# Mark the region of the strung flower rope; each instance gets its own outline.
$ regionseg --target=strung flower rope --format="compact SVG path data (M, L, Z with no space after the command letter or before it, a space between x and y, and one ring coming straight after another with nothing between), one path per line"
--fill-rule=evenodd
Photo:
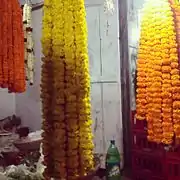
M52 69L53 73L53 95L52 97L53 101L52 108L53 130L54 128L53 137L53 153L54 169L54 173L53 177L56 179L67 179L67 129L66 131L67 127L66 119L67 117L65 113L66 112L65 105L65 76L64 78L65 73L65 69L64 56L65 56L64 49L64 43L65 45L64 38L65 40L64 33L65 19L64 10L64 4L66 1L53 0L52 7L53 11L52 24L53 25L52 32L52 61L53 65Z
M8 3L7 8L8 6L7 14L8 12L8 17L7 21L8 25L7 28L8 26L7 32L8 30L7 38L7 42L8 56L7 61L8 59L8 83L9 89L12 89L13 88L14 78L14 70L13 55L13 26L12 28L13 14L12 15L13 8L12 3Z
M0 87L2 88L6 88L11 92L20 93L25 91L25 83L24 62L24 43L23 45L24 37L22 23L22 15L21 8L18 0L7 1L3 0L1 2L0 14L2 18L0 29L0 46L2 50L1 49L0 56Z
M7 21L8 17L8 2L5 0L3 0L3 14L2 19L3 17L2 22L3 26L1 27L3 32L2 33L2 38L1 36L3 43L3 49L2 47L3 54L3 58L2 62L3 70L2 68L3 74L3 83L2 87L5 88L9 87L8 86L8 60L7 62L8 56L8 44L7 39L8 29L8 25ZM10 21L9 23L11 23Z
M14 92L24 92L25 90L26 85L25 80L25 75L24 56L24 35L23 30L22 15L22 11L18 0L13 0L13 24L12 24L14 28L13 29L13 42L14 42L13 46L14 53L13 51L14 57L14 82L12 90Z
M25 56L26 80L28 80L30 83L30 85L33 85L34 77L34 58L35 60L34 53L34 46L32 34L32 29L33 31L32 24L32 8L30 4L26 3L25 2L23 9L23 16L24 34L24 46Z
M42 132L43 142L42 149L44 156L44 161L45 169L43 175L45 180L50 180L53 175L54 171L53 150L53 143L52 145L53 139L53 123L51 107L52 103L52 99L51 95L53 94L53 90L51 85L53 84L53 75L52 68L53 70L52 61L52 18L53 16L52 11L53 13L52 4L52 0L47 0L45 1L44 2L44 8L43 6L44 14L43 19L42 38L41 40L42 44L42 48L45 58L42 59L41 81L41 89L42 109L42 115L43 121L42 125L43 133Z
M154 140L154 138L153 119L151 118L153 115L152 108L153 102L153 98L151 94L151 84L153 81L152 72L153 60L153 56L150 55L152 54L147 53L147 49L150 53L152 47L150 44L149 38L151 37L151 33L146 33L146 31L150 28L150 23L147 23L146 19L152 19L152 14L145 14L146 13L146 9L144 9L144 17L143 22L142 20L141 35L139 49L137 65L137 89L136 104L137 111L136 118L139 120L143 120L147 119L148 123L147 125L148 127L148 139L152 141Z
M68 0L70 1L64 1L64 14L66 14L65 19L64 33L65 39L65 44L64 48L65 56L65 75L66 87L65 94L66 100L65 111L67 119L66 118L67 124L70 126L67 126L67 143L68 141L67 150L67 161L68 179L72 179L79 176L79 168L80 164L79 155L79 148L78 150L79 144L79 130L78 111L77 113L78 108L77 95L78 90L78 86L76 80L76 61L78 61L78 59L76 59L76 55L77 49L76 50L75 31L75 12L74 1L72 0Z
M93 147L91 127L92 122L91 118L90 99L90 83L87 46L87 31L85 13L84 0L78 0L78 2L74 2L73 0L55 0L51 1L45 0L43 22L42 45L43 49L43 53L45 57L43 61L41 87L41 93L43 109L43 131L43 152L45 157L44 159L46 167L44 174L45 179L52 177L58 180L63 179L71 180L76 179L80 176L84 176L94 168L93 157ZM47 136L51 133L51 137Z
M3 63L2 65L3 59L3 51L0 51L0 63L1 61L0 66L0 87L2 87L3 83ZM3 7L2 9L4 1L2 1L2 6L0 6L0 17L3 17ZM3 40L4 39L0 38L0 49L4 48L3 47ZM3 28L0 28L0 37L3 37ZM0 23L0 27L2 27L2 23L1 25ZM1 20L0 22L1 23Z
M93 170L94 166L93 159L93 150L94 146L92 141L93 137L91 129L92 121L91 117L90 88L90 82L89 63L88 56L87 43L88 45L87 38L87 34L86 13L84 4L84 0L77 0L76 3L72 0L75 3L73 4L74 10L74 21L75 43L76 62L76 74L77 98L77 106L78 112L77 110L79 125L79 144L80 166L80 176L86 175L89 171Z
M172 58L171 68L172 68L171 74L172 84L173 90L172 88L173 98L173 113L174 129L176 137L176 139L180 139L180 103L180 77L179 66L177 58L174 56L170 57ZM179 31L180 25L180 5L178 1L174 0L170 0L171 6L174 13L175 28L177 33L176 36L177 41L178 45L178 54L180 58L180 35ZM175 52L175 49L174 50Z
M179 123L175 117L175 112L179 107L179 102L174 97L174 93L176 89L177 91L177 86L175 86L175 82L180 83L179 75L179 71L177 68L178 59L176 39L176 35L174 25L173 13L172 13L170 5L168 1L162 0L158 2L151 0L146 3L144 9L144 16L142 20L141 36L138 59L137 96L137 113L136 117L140 120L147 120L148 124L148 139L158 143L171 144L173 141L174 131L177 137L177 127Z

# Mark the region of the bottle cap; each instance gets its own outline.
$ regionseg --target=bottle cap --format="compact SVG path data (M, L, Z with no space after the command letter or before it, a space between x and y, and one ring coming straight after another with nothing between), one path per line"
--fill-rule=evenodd
M111 140L111 142L110 140L111 144L115 145L115 140Z

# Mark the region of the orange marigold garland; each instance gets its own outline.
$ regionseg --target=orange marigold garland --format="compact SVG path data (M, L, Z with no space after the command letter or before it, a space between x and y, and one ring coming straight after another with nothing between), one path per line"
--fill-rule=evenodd
M3 7L2 5L3 9L2 24L3 24L2 27L1 26L3 32L2 33L2 37L1 37L3 40L3 49L2 47L3 55L2 63L3 69L3 83L2 87L5 88L9 87L8 86L8 60L7 62L8 56L8 45L7 41L8 29L8 22L7 24L8 18L8 4L9 2L5 0L3 0Z
M2 65L3 59L3 51L0 51L0 87L2 87L3 81L3 66L2 68L3 63ZM3 8L2 7L4 6L0 6L0 17L3 17ZM4 39L0 38L0 49L4 48L3 47L3 40ZM3 35L3 30L4 29L0 28L0 37L4 36ZM1 28L3 23L1 20L0 22L0 26Z
M139 120L145 120L146 116L146 84L146 64L147 54L144 53L143 45L140 49L138 57L137 72L138 70L137 77L137 82L138 90L137 88L136 107L136 112L137 110L136 118ZM140 43L143 43L143 38Z
M147 125L148 127L148 139L152 141L153 141L154 137L154 133L152 115L153 117L152 108L152 102L151 91L150 86L151 88L151 84L153 81L153 77L151 76L152 72L152 65L151 63L153 59L153 56L146 51L151 52L151 47L149 39L152 37L152 34L147 32L151 27L151 23L147 23L146 19L152 19L152 14L146 14L146 16L147 17L143 19L141 29L141 35L140 42L137 65L137 100L136 98L137 107L136 105L137 111L136 118L139 120L143 120L147 119L148 123ZM146 13L146 9L144 9L144 14L145 12ZM145 13L144 15L144 17L145 17Z
M141 37L139 51L138 61L138 65L137 104L137 119L142 120L146 117L148 124L148 139L155 142L160 143L171 144L173 141L174 131L177 138L180 133L179 117L178 111L180 107L180 96L174 92L179 92L180 79L179 75L178 64L178 59L176 39L176 35L174 25L173 13L172 13L170 5L168 2L163 0L158 2L151 0L146 3L144 10L144 16L142 22ZM143 69L140 67L143 67L143 63L146 64ZM143 93L146 94L146 99L144 98ZM146 107L146 112L143 107L143 106ZM143 85L145 81L146 85Z
M22 14L20 5L18 0L14 0L8 1L2 0L1 5L0 14L2 18L0 29L0 45L2 50L0 54L0 87L4 88L8 88L9 92L18 92L20 93L25 91L25 87L24 56L24 46L23 42L24 37L22 23Z
M177 139L180 139L180 103L180 83L179 85L180 78L179 73L180 75L179 69L179 65L177 57L173 56L171 56L172 61L171 65L172 71L171 70L172 78L172 84L173 90L172 88L173 96L173 114L174 128L175 134ZM175 28L177 33L178 51L179 59L180 57L180 35L179 31L180 27L180 5L178 1L174 0L169 0L171 4L172 10L174 14ZM175 49L174 50L175 52Z
M13 19L13 7L12 3L8 3L7 8L8 18L7 22L8 24L7 28L8 27L7 39L8 55L8 59L7 57L8 63L8 85L9 89L12 89L13 88L14 78L14 70L13 53L13 25L12 27Z
M180 58L180 30L179 32L180 28L180 4L178 0L169 0L170 4L171 4L172 10L174 14L174 18L176 31L177 35L178 49L178 53Z
M20 6L18 0L14 0L13 3L13 35L14 41L13 45L14 61L14 80L13 89L12 87L13 92L24 92L25 90L25 73L24 54L24 40L22 16L22 11Z

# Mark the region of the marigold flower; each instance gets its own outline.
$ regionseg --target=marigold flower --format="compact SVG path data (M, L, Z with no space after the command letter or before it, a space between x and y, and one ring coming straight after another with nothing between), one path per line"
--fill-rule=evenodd
M178 66L178 59L175 27L173 13L171 10L170 4L166 1L161 1L160 4L150 1L145 4L144 11L144 16L142 19L142 25L140 41L140 49L137 64L139 73L137 73L138 78L137 89L137 117L140 116L140 120L146 119L148 123L148 140L158 142L156 143L161 143L169 144L173 142L173 137L174 133L180 137L179 132L174 126L178 121L179 114L177 115L178 111L177 111L180 107L180 95L178 95L180 84L180 78ZM162 20L162 16L157 16L161 11L166 19L166 21ZM140 110L142 106L146 107L146 110ZM142 66L143 62L145 64L143 69ZM144 84L141 80L144 79ZM144 91L144 97L142 95ZM144 99L146 94L146 100Z
M92 122L91 116L90 93L90 82L89 67L87 47L87 30L86 23L84 2L83 0L79 0L75 2L72 0L67 0L61 1L55 0L50 3L50 0L45 0L43 23L42 43L44 58L43 58L41 86L42 108L44 120L43 125L44 134L43 139L43 152L46 156L45 159L45 163L47 167L44 173L45 179L52 177L56 179L73 179L86 174L94 168L93 155L93 137L91 128ZM48 137L49 133L51 136Z

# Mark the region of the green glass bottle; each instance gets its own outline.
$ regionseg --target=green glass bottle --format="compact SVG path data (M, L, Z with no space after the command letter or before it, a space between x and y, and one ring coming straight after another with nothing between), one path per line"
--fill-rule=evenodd
M115 144L115 140L111 140L110 142L111 142L106 155L106 180L119 180L121 179L120 166L120 154L118 150L118 149Z

